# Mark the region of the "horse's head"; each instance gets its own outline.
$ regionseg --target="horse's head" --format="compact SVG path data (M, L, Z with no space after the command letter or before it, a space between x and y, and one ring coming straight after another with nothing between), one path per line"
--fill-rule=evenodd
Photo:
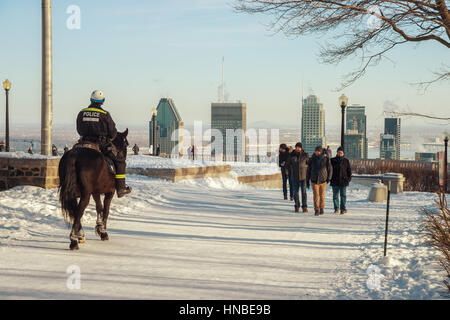
M112 142L114 144L118 151L122 153L125 158L127 154L127 148L129 144L127 138L128 132L128 128L123 132L118 132L115 138Z

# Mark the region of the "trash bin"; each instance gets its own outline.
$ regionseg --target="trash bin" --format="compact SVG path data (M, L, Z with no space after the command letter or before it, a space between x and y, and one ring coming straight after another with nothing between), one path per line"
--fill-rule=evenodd
M404 192L403 191L403 187L405 179L402 173L386 173L382 175L382 180L385 185L388 185L390 182L390 189L391 193L395 194Z
M386 200L387 200L387 186L385 185L380 181L377 182L372 184L371 187L369 194L368 200L372 202L382 202Z

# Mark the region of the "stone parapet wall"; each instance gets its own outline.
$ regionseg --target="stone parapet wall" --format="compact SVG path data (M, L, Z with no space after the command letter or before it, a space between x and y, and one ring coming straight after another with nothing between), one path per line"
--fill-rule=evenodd
M282 180L281 173L277 173L275 174L263 175L241 176L238 177L238 182L241 183L253 186L260 187L267 189L282 189Z
M41 187L46 189L59 187L58 169L59 158L44 159L18 158L0 157L0 190L4 190L21 185L28 185Z
M151 168L127 168L127 174L133 174L142 175L155 178L159 178L169 180L173 182L177 182L182 180L189 179L212 177L212 178L225 177L230 178L231 166L229 165L222 165L220 166L206 166L202 167L180 168L167 169Z

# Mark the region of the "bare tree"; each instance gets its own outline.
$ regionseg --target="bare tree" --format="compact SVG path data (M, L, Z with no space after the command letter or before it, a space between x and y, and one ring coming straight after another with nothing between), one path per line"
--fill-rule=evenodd
M395 117L407 116L410 117L418 117L425 118L433 120L439 120L450 122L450 117L439 117L431 115L423 114L414 112L406 111L385 111L384 114L388 116Z
M449 0L352 0L346 1L334 0L236 0L235 9L239 12L269 14L275 16L271 28L277 32L283 32L287 35L303 35L313 33L324 33L334 31L333 36L337 41L333 44L328 44L322 48L319 57L323 63L337 63L347 58L356 56L360 58L361 64L357 69L346 75L340 89L347 87L364 75L368 67L378 64L388 51L406 43L418 43L432 41L440 44L450 49L450 25ZM439 81L450 80L450 69L445 65L441 70L436 72L433 79L418 84L426 88L429 84Z
M447 201L444 193L438 193L439 197L439 201L435 201L439 210L424 208L421 210L426 214L424 227L426 240L430 245L438 251L440 255L439 262L447 274L447 277L444 281L444 283L450 291L450 222L450 211L448 208Z

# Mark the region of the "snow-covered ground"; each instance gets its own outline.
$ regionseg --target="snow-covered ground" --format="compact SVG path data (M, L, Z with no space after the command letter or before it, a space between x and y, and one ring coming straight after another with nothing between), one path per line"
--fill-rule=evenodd
M170 158L154 157L146 155L132 155L127 157L127 168L186 168L206 166L224 165L229 164L232 168L232 172L238 176L249 175L272 174L280 172L278 164L274 162L270 163L242 162L226 162L212 161L194 160Z
M27 152L18 151L14 152L1 152L0 155L1 158L13 158L18 159L16 158L27 159L56 159L59 157L55 156L47 156L36 153L34 154L30 154Z
M48 190L27 186L19 187L0 193L0 299L20 298L105 299L109 298L156 299L441 299L450 299L442 284L444 273L436 262L434 251L426 245L419 231L422 217L418 210L422 206L432 206L434 194L410 192L393 196L392 201L388 252L393 260L390 266L383 266L381 262L384 234L385 205L370 203L366 200L369 188L353 184L348 191L348 215L332 215L331 190L327 190L326 212L324 216L315 217L311 212L307 215L294 213L292 202L282 200L281 190L264 190L242 185L231 179L201 179L175 183L138 176L130 176L128 182L134 189L130 195L121 199L114 198L108 225L110 240L102 243L94 233L95 211L93 204L88 207L83 221L88 241L76 253L69 250L69 232L58 207L57 190ZM67 288L67 268L74 265L79 266L81 274L81 289ZM312 196L308 190L309 204Z

